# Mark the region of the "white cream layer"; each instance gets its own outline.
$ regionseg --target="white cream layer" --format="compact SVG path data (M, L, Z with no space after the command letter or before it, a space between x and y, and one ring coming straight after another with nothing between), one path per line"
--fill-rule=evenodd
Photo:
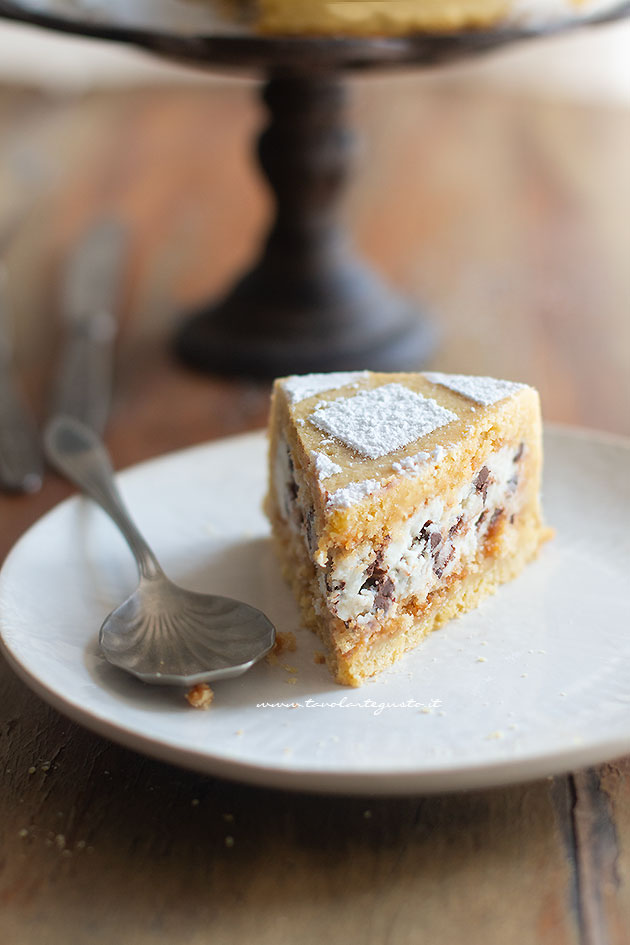
M520 504L518 490L519 466L514 447L504 447L486 459L471 481L462 487L453 504L446 508L440 497L430 500L405 520L382 549L382 560L377 569L393 584L387 613L392 615L397 604L413 595L422 601L451 575L473 560L487 535L495 510L502 508L502 514L508 517L517 512ZM367 627L374 623L379 588L370 586L373 581L366 581L366 574L378 551L369 540L335 560L327 576L322 568L322 589L332 612L341 619ZM488 469L487 488L480 490L474 483L484 465ZM477 527L476 523L485 511L485 516Z
M443 582L474 559L487 536L497 509L508 519L520 511L521 459L525 451L506 446L487 457L447 508L440 497L429 500L396 527L382 547L376 548L372 541L365 541L348 553L321 564L314 561L323 601L331 612L345 622L368 630L376 624L379 610L393 616L398 603L414 596L422 601ZM279 511L292 530L302 536L311 557L315 554L316 543L313 531L313 516L296 481L286 439L279 438L274 479Z

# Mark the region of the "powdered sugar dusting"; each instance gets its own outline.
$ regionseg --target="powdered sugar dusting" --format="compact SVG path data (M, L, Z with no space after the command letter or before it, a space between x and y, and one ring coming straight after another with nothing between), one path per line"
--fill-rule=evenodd
M406 457L400 460L400 462L394 462L392 466L394 470L399 473L408 472L412 472L416 470L430 458L430 453L421 450L420 452L412 456Z
M342 471L342 467L329 458L326 454L319 452L313 452L311 455L313 459L318 477L322 480L329 478L335 474Z
M395 382L351 396L341 398L314 412L309 418L314 425L368 458L374 459L407 445L440 427L458 419L455 413L442 407L434 401Z
M295 404L317 394L336 389L358 381L369 376L369 371L356 371L354 372L341 372L321 373L302 375L294 375L287 378L282 382L291 404Z
M521 383L481 376L473 376L457 374L448 374L437 372L426 372L423 376L433 383L438 384L465 396L484 406L492 404L510 396L527 386Z
M398 462L394 462L392 465L393 470L398 473L414 473L423 465L429 461L439 463L445 457L447 452L441 445L437 445L431 452L421 451L418 453L402 459Z
M380 488L381 484L378 480L369 479L358 482L352 483L343 488L337 490L329 495L327 501L327 505L337 508L346 508L360 501Z

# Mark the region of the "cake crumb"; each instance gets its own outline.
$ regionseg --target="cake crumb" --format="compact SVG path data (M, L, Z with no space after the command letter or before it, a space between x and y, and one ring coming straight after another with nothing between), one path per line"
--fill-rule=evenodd
M234 837L230 835L227 835L224 841L226 848L233 848L235 841L234 842Z
M36 767L34 766L30 766L28 770L28 774L31 775L33 775L36 771Z
M288 631L284 632L277 632L273 651L277 654L284 651L295 652L297 648L297 643L295 635L293 631Z
M484 663L482 662L487 662L487 658L482 656L478 656L476 661L479 662Z
M199 683L191 688L186 695L186 699L192 707L199 709L208 709L214 699L214 691L205 683Z
M28 829L26 828L21 828L18 833L19 838L24 838L28 837L29 833Z
M326 658L324 653L320 651L315 651L313 658L314 663L318 665L324 665L326 661Z
M238 729L235 733L236 736L243 736L244 732L244 730L242 729Z
M498 730L491 733L486 737L489 739L497 740L503 738L503 732L499 730Z
M291 676L285 680L287 684L293 685L297 683L297 677L295 676Z
M269 665L278 665L278 656L285 651L290 652L295 652L297 648L297 643L295 635L291 630L284 632L276 632L275 642L273 648L266 654L265 659Z

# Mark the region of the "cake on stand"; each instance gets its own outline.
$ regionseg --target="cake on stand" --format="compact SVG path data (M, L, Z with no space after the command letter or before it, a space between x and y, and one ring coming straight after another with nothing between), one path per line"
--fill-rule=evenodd
M263 35L251 21L251 6L216 0L39 0L0 0L0 16L60 31L128 43L164 57L208 69L242 69L265 75L262 97L269 111L269 123L257 142L260 165L276 198L276 214L257 262L218 303L209 304L186 319L175 341L179 355L201 370L266 377L292 373L349 369L402 370L418 368L435 349L437 328L413 302L396 294L355 251L339 217L340 197L350 169L353 140L346 121L344 75L351 71L434 66L476 55L513 43L565 30L576 25L592 25L629 15L630 3L604 0L595 14L577 19L556 14L542 24L510 25L448 33L424 33L398 37L335 37Z

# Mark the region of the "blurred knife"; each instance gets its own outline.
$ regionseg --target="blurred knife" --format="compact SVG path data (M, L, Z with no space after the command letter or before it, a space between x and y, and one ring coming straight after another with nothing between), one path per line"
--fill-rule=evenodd
M111 402L113 346L117 328L116 311L128 238L127 228L115 220L104 220L93 226L87 233L69 260L62 288L62 313L65 325L65 336L54 383L51 415L64 414L77 418L101 435L105 427Z
M4 266L0 263L0 485L9 490L32 492L40 488L43 474L43 464L38 432L33 418L27 409L18 391L12 365L12 346L6 295L6 274Z

